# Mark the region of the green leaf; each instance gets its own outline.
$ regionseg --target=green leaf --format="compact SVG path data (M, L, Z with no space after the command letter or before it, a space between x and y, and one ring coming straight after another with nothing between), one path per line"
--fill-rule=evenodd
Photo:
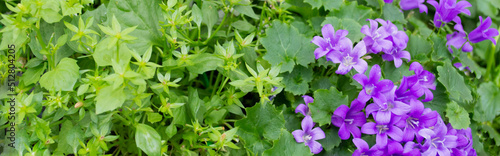
M314 44L310 43L310 40L299 33L298 30L293 27L287 25L278 21L274 21L271 28L266 30L267 36L262 38L261 42L267 51L263 58L267 61L273 66L277 66L281 64L281 73L286 72L292 72L293 68L297 63L303 66L306 66L310 63L314 62L314 57L313 53L314 49Z
M400 8L397 7L391 3L386 3L383 7L383 12L384 20L397 21L400 23L405 24L408 22L405 20L403 12L401 12Z
M345 2L345 5L344 5L337 10L334 10L327 15L330 17L336 17L340 19L352 19L363 25L369 23L365 20L370 18L374 13L372 9L368 7L360 5L358 5L356 1L352 1L354 2Z
M239 127L238 134L245 143L245 147L257 155L260 155L262 152L271 147L271 143L266 140L274 140L278 139L281 129L285 127L285 121L282 113L277 111L271 104L261 104L259 103L254 106L246 109L247 117L236 122L234 127Z
M222 65L223 64L223 60L213 54L205 53L203 53L198 55L193 59L194 65L190 66L189 66L186 68L190 71L189 72L197 74L203 74L203 73L208 71L215 70L217 67ZM190 77L190 80L194 78L196 77Z
M482 75L483 72L485 72L485 69L480 67L477 63L467 55L471 53L457 52L458 58L464 67L469 67L470 70L475 73L478 79L480 79ZM453 46L452 48L454 48ZM456 51L458 51L457 49Z
M495 143L495 144L497 147L500 146L500 135L497 130L493 127L492 127L491 123L487 123L482 125L482 129L483 129L487 132L488 132L490 138L494 139Z
M189 100L186 106L188 107L188 110L191 117L192 121L195 121L196 120L200 122L204 120L203 119L206 109L205 108L204 101L200 99L199 98L197 89L189 88L189 94L188 98Z
M240 20L237 21L232 23L232 27L233 26L237 29L241 31L243 31L250 32L255 30L255 26L254 26L250 23L246 21Z
M318 140L319 144L320 142L321 144L325 150L326 151L331 151L336 147L340 145L341 141L341 140L338 134L338 129L331 128L329 129L324 130L325 134L325 138L321 140Z
M309 85L308 83L312 81L313 76L313 72L312 69L306 68L302 66L296 66L293 71L294 72L288 73L284 73L283 76L283 82L285 85L285 91L287 91L294 94L295 95L301 95L306 93L309 89Z
M212 31L212 27L218 22L219 16L217 12L217 8L218 8L216 4L212 2L206 1L204 1L201 7L202 16L203 18L202 22L206 24L208 28L208 36L210 36Z
M254 19L259 19L259 17L254 11L250 5L238 5L233 8L240 13L245 15Z
M405 63L404 63L398 68L395 67L394 62L384 61L383 64L382 69L384 76L384 78L386 78L394 82L396 82L400 81L403 77L404 76L409 76L414 75L414 72L409 70L409 65Z
M323 89L318 90L314 92L314 102L309 104L309 106L313 120L319 124L320 126L331 123L331 117L333 113L337 108L339 106L343 104L348 105L348 101L347 96L345 96L335 88L331 87L329 90Z
M263 156L287 155L291 156L292 155L299 155L304 156L309 155L313 155L310 151L310 149L306 146L304 146L304 143L297 143L291 133L284 129L282 129L281 132L279 140L274 141L274 144L272 148L267 150L263 153Z
M422 64L430 59L427 56L432 49L432 47L431 43L421 36L419 35L410 35L409 38L407 50L411 55L411 59L414 60L418 61Z
M478 104L479 110L483 111L484 113L485 118L482 118L483 121L490 121L494 120L496 116L500 114L500 106L498 103L500 100L500 90L498 86L491 82L486 82L488 83L482 83L479 87L477 91L480 97L479 98L479 102Z
M309 0L305 0L305 2L311 4L314 10L314 8L318 8L318 9L322 6L324 6L325 10L327 10L331 11L335 9L338 9L343 3L343 1L339 0Z
M350 39L354 42L360 41L365 35L360 32L362 31L360 31L362 27L357 21L348 18L340 19L336 17L326 17L325 21L321 24L323 26L327 24L332 24L335 30L343 29L348 31L349 32L347 36L346 37Z
M439 76L437 79L444 85L450 97L455 99L457 100L462 99L466 101L470 101L473 100L470 89L467 86L464 82L464 79L450 63L445 63L444 66L438 66L437 69Z
M147 118L149 122L154 123L161 121L163 116L158 113L147 113L147 117L149 118Z
M452 101L451 102L447 104L446 115L446 116L454 129L463 129L468 128L471 122L470 121L469 115L465 109L457 104L456 102Z
M161 154L161 138L157 131L148 125L144 124L137 124L136 126L135 139L136 145L149 156L160 156Z
M111 39L112 38L105 38L97 44L95 52L92 55L94 59L98 66L107 66L112 65L112 59L116 59L117 51L116 53L117 49L116 46L112 46L109 50L108 47L109 43ZM122 64L128 64L128 63L132 57L131 55L131 51L125 43L121 43L119 49L119 63Z
M136 51L141 55L150 47L154 45L163 45L162 38L161 28L159 23L163 21L164 19L160 5L161 1L159 0L145 0L141 1L131 0L111 0L108 4L108 10L107 14L109 20L114 15L120 24L122 28L128 28L136 26L138 27L135 30L128 35L130 35L139 38L130 44L129 48Z
M28 85L36 83L40 78L40 77L43 73L45 71L46 67L45 65L41 65L33 68L28 68L24 74L23 72L23 76L20 79L20 81L24 82L24 85L28 86Z
M107 86L99 90L95 99L96 101L96 114L99 114L107 111L111 111L117 108L122 106L126 99L126 95L121 87L115 90L114 91L112 86Z
M201 27L202 18L202 14L200 9L199 8L195 3L192 7L192 13L193 21L198 25L196 26Z
M76 62L78 62L76 60L69 58L63 58L59 63L53 70L46 73L41 77L39 82L41 86L48 90L58 91L62 90L63 91L73 91L73 88L76 82L80 76L79 71L79 67Z
M431 55L432 56L432 60L437 61L441 61L447 59L452 60L450 53L447 48L446 43L447 42L446 38L442 36L433 35L432 34L431 39L433 43L433 51Z
M446 105L445 104L450 102L449 96L447 94L446 89L441 83L437 83L436 90L433 90L432 92L434 96L433 100L432 100L428 102L424 102L425 107L436 111L442 116L446 115L444 113L446 109Z

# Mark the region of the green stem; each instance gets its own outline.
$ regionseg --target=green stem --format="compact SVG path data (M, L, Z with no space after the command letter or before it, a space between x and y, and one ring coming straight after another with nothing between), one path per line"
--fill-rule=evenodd
M228 82L229 78L230 77L226 77L222 84L220 85L218 91L217 90L217 94L218 96L227 82Z
M202 43L204 45L206 45L215 35L220 29L223 25L226 20L228 15L227 16L228 12L226 8L224 11L225 14L221 22L215 31L211 34L209 38Z
M117 46L116 49L117 49L116 52L117 53L116 56L116 62L119 63L119 41L117 41L116 46Z

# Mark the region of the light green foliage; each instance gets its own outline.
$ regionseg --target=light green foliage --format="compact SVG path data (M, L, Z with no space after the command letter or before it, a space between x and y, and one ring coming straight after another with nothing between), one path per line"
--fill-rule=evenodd
M437 80L444 85L450 97L454 99L459 100L471 101L473 98L470 90L467 86L464 81L464 79L453 66L449 63L445 63L444 66L438 66L437 69L439 76Z
M279 139L275 141L274 142L274 146L263 153L264 156L285 155L301 155L305 156L308 155L312 155L308 147L303 145L305 143L297 143L294 139L292 134L284 129L281 129L281 133Z
M465 129L471 124L469 116L467 112L463 107L459 106L456 102L452 101L451 102L447 104L446 115L446 116L454 129Z
M321 126L332 123L331 122L331 117L333 113L337 108L339 106L343 104L348 106L348 103L347 96L345 96L335 88L331 87L330 89L320 89L315 91L314 94L314 102L309 104L309 107L311 112L311 116L315 122L316 122Z
M59 91L72 91L74 86L76 82L79 78L80 77L79 72L79 67L76 60L69 58L63 58L56 67L55 69L44 74L40 79L40 85L46 89L48 90Z

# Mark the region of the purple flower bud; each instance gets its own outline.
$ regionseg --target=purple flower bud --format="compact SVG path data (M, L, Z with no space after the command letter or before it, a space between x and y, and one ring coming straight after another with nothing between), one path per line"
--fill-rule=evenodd
M469 37L470 42L475 43L477 43L487 39L490 40L496 45L496 40L492 37L498 36L499 34L498 30L497 30L493 28L488 28L491 26L492 22L491 18L489 17L488 17L484 20L480 15L480 24L477 28L470 32Z

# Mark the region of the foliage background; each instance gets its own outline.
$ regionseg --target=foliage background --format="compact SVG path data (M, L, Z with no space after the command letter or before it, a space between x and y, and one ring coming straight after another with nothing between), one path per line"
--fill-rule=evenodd
M479 155L497 155L500 151L500 104L500 54L500 47L486 41L474 45L474 52L449 54L445 36L453 31L451 25L438 30L431 24L435 10L430 7L428 16L413 10L400 12L398 3L388 4L374 0L348 0L331 2L327 0L252 1L244 0L212 1L190 0L146 0L142 1L128 0L22 0L8 0L0 5L1 18L0 71L1 124L0 142L2 154L24 155L30 153L36 155L58 155L76 153L80 155L110 154L155 155L236 155L253 154L276 155L276 152L306 155L310 154L308 148L295 142L290 132L300 128L301 117L294 113L294 107L303 102L301 96L307 94L316 98L310 109L319 112L312 117L326 133L326 139L320 140L325 150L319 155L350 154L356 149L350 141L341 141L337 134L338 128L330 124L330 116L337 106L350 103L362 88L350 78L356 73L351 72L344 76L335 74L336 65L323 59L315 60L313 53L315 46L310 42L313 36L321 35L321 26L330 23L337 29L349 30L348 38L356 42L365 36L358 31L368 23L365 18L390 20L407 33L410 38L407 49L411 54L413 61L418 61L438 79L433 101L424 103L426 107L436 110L450 123L472 128L475 148ZM6 80L8 72L7 44L16 44L17 99L16 106L16 148L10 148L4 133L8 119ZM493 18L493 28L498 28L500 0L470 0L471 16L461 15L465 31L469 32L476 27L480 16ZM385 78L395 81L411 74L408 61L396 69L392 62L384 62L378 55L368 61L369 65L380 64ZM452 60L469 66L473 72L462 72L451 66ZM446 108L449 102L456 102L461 109ZM374 138L367 135L364 139L374 143ZM467 111L457 116L454 111Z

